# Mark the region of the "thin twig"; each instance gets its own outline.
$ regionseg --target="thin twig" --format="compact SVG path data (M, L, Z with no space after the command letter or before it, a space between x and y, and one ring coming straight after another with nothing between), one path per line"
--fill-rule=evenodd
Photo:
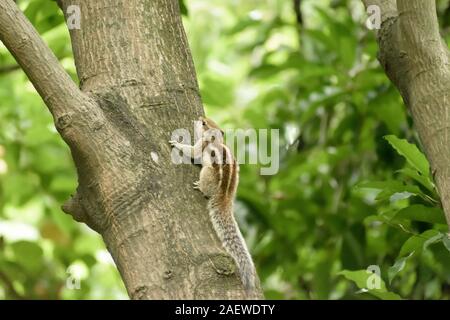
M299 28L301 28L303 25L303 17L301 9L301 0L293 0L293 2L294 10L298 27Z

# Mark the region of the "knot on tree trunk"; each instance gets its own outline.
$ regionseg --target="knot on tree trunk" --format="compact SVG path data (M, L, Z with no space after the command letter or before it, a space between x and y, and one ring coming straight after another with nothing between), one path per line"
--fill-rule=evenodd
M83 199L78 191L75 195L73 195L62 205L61 209L67 214L71 215L76 221L84 223L94 230L100 233L101 229L98 224L93 222L86 209L83 203Z

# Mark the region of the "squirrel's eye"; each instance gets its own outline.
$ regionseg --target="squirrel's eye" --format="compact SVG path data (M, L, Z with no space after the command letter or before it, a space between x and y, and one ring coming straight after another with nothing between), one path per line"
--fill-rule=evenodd
M205 126L206 124L206 122L204 121L202 121L202 125Z

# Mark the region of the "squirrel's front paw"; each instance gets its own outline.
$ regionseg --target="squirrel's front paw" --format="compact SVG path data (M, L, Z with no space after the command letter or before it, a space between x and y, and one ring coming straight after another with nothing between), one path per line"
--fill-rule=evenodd
M179 142L174 140L170 140L169 143L172 147L178 148Z

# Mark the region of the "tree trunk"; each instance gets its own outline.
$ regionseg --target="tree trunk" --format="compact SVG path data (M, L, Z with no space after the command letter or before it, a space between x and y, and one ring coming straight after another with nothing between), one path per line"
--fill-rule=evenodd
M411 113L421 141L430 164L432 172L441 200L448 224L450 227L450 76L449 49L440 36L435 0L362 0L366 6L377 5L381 9L382 17L381 29L376 33L380 49L379 59L390 79L399 90L407 107Z
M120 272L130 297L134 299L231 299L262 298L261 290L246 293L241 284L232 258L226 254L212 228L206 208L206 199L192 189L192 182L198 179L199 169L193 165L174 165L171 160L171 149L168 142L174 129L187 128L192 133L193 123L203 112L195 71L183 28L177 0L62 0L58 3L65 13L69 5L78 5L81 11L81 29L70 30L75 61L81 90L77 88L12 0L3 0L0 4L0 38L16 58L33 83L54 116L57 129L70 148L77 168L79 186L75 195L64 205L63 209L101 234Z

